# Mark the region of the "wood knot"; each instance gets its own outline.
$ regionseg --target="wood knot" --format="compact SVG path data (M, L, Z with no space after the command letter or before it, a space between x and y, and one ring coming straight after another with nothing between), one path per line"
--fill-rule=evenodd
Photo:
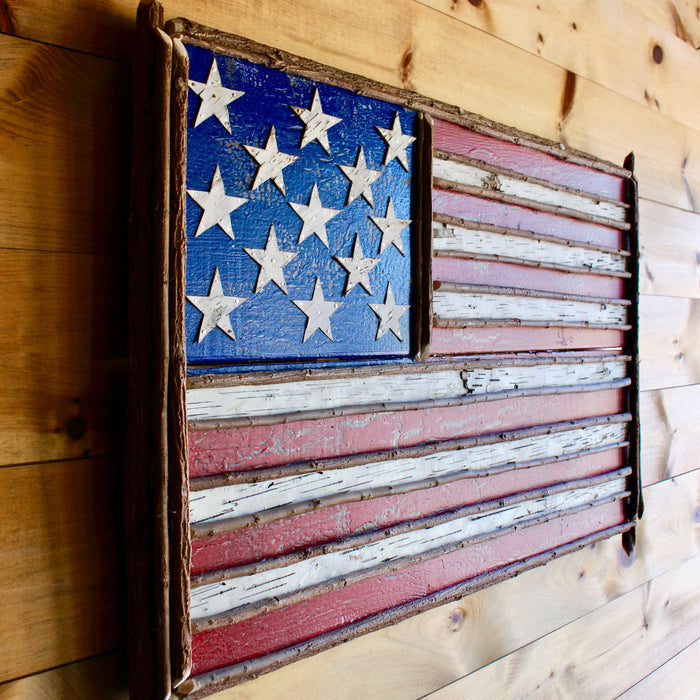
M11 34L15 34L14 26L12 18L12 14L7 0L0 0L0 33Z
M411 76L413 69L413 60L414 56L412 46L409 46L405 51L402 57L400 67L400 77L401 81L404 86L410 86Z
M576 74L571 71L567 71L562 94L560 112L561 110L561 120L564 121L569 115L573 106L576 88Z
M81 439L84 436L86 429L85 423L81 416L76 416L71 418L66 425L66 432L70 438L76 441Z
M661 64L663 60L663 50L661 46L657 44L653 47L652 56L653 54L653 59L656 64Z
M482 6L483 4L483 0L468 0L471 5L478 8Z

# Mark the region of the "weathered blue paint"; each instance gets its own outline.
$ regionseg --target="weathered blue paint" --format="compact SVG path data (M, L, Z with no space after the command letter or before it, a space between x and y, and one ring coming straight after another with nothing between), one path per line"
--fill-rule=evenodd
M236 341L217 328L197 343L202 314L187 301L185 319L188 363L278 362L320 359L407 357L409 353L412 309L401 318L402 342L390 331L375 341L379 320L367 303L383 303L389 281L397 304L408 304L411 294L412 227L403 232L404 256L392 245L379 256L381 232L368 216L384 217L391 196L397 218L412 219L412 178L413 146L408 146L409 173L395 160L383 166L386 143L375 127L391 128L395 113L399 112L403 134L415 134L415 114L395 105L241 60L216 54L222 85L246 93L229 105L231 135L214 116L193 128L201 98L189 91L187 146L187 189L208 191L218 164L227 195L248 198L247 202L230 214L234 241L217 225L194 237L203 211L191 197L187 198L187 266L186 295L207 296L215 267L219 269L224 294L247 298L229 316ZM254 294L259 267L243 248L265 248L270 224L274 224L280 249L298 253L284 268L288 296L271 282ZM299 159L284 169L285 197L270 179L254 190L250 189L259 166L243 146L265 147L271 125L275 127L278 149ZM325 299L344 303L331 317L332 342L319 329L303 344L307 317L291 300L310 300L316 277L320 278ZM307 204L315 182L324 206L342 210L326 224L329 249L314 235L297 244L303 222L288 202ZM290 106L309 108L317 87L324 112L344 120L329 129L330 157L316 140L299 149L305 126ZM345 207L350 182L337 165L355 165L359 145L363 148L368 167L384 173L372 186L373 208L361 196ZM381 258L370 274L372 296L359 285L344 296L347 273L333 257L351 257L355 236L359 234L364 256ZM191 80L206 82L214 53L188 45Z

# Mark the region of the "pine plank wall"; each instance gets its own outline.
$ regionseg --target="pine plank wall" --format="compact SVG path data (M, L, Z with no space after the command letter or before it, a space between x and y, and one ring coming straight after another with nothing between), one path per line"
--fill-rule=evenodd
M700 213L700 7L693 0L261 0L165 0L166 17L185 16L388 84L402 86L617 163L634 150L641 193L641 306L642 462L646 508L635 559L626 558L617 539L578 552L502 584L217 695L221 699L359 698L662 697L697 697L700 651ZM1 0L0 5L0 235L2 389L0 399L0 699L126 698L121 481L125 363L125 250L130 152L130 64L137 0Z

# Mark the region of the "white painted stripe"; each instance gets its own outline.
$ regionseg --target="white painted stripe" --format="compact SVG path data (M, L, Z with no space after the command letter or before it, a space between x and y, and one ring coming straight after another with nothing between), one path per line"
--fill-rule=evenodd
M597 384L625 378L627 370L626 363L622 361L600 361L571 365L556 364L552 365L539 365L523 368L523 373L516 375L510 371L510 367L478 368L463 371L467 390L471 393L495 393L523 388L522 381L526 381L525 386L579 386L583 384Z
M504 294L442 291L438 290L433 293L433 315L439 319L491 320L531 322L564 322L585 325L590 323L612 325L625 324L627 319L627 308L623 305L605 302L568 300Z
M398 534L379 541L349 549L320 555L297 563L219 582L191 588L191 615L196 620L234 610L245 605L296 593L306 588L407 557L411 557L517 524L521 525L544 513L556 510L561 511L582 506L597 500L615 496L625 490L625 479L615 479L606 483L550 495L483 513L473 514L431 527Z
M333 410L380 404L391 405L392 400L400 403L452 399L456 400L481 391L465 387L465 376L460 368L430 372L409 372L402 374L367 376L351 376L343 378L292 381L269 384L187 389L187 416L189 421L210 419L219 420L236 417L254 417L301 411ZM504 367L503 371L510 376L512 385L524 390L551 386L576 385L592 382L601 362L595 361L557 366L556 371L552 364ZM602 362L616 378L624 376L626 363L618 357ZM561 373L567 371L567 376L559 381Z
M601 201L533 182L495 173L475 166L453 161L433 158L433 176L442 179L461 184L499 192L508 195L548 205L561 207L590 215L606 218L621 222L626 220L626 207L611 202Z
M428 479L463 472L478 471L506 464L515 465L536 460L553 460L588 449L617 444L626 439L626 423L596 425L548 434L430 454L425 456L375 462L349 467L282 477L253 483L238 483L190 493L190 523L214 522L240 516L244 516L308 500L390 486L395 488Z
M468 254L496 256L526 261L553 264L611 272L624 272L626 268L626 257L621 255L567 244L539 240L527 237L474 229L434 222L433 227L433 249L437 252L455 252Z

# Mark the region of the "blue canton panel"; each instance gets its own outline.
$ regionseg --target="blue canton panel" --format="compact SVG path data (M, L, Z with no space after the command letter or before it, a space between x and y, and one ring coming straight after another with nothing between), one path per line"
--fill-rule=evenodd
M188 45L190 63L187 144L187 262L185 327L188 363L278 362L322 359L406 357L409 353L413 308L411 281L412 251L412 184L415 114L399 106ZM385 165L390 143L398 144L394 157ZM355 181L340 166L354 168ZM364 157L367 180L362 180Z

